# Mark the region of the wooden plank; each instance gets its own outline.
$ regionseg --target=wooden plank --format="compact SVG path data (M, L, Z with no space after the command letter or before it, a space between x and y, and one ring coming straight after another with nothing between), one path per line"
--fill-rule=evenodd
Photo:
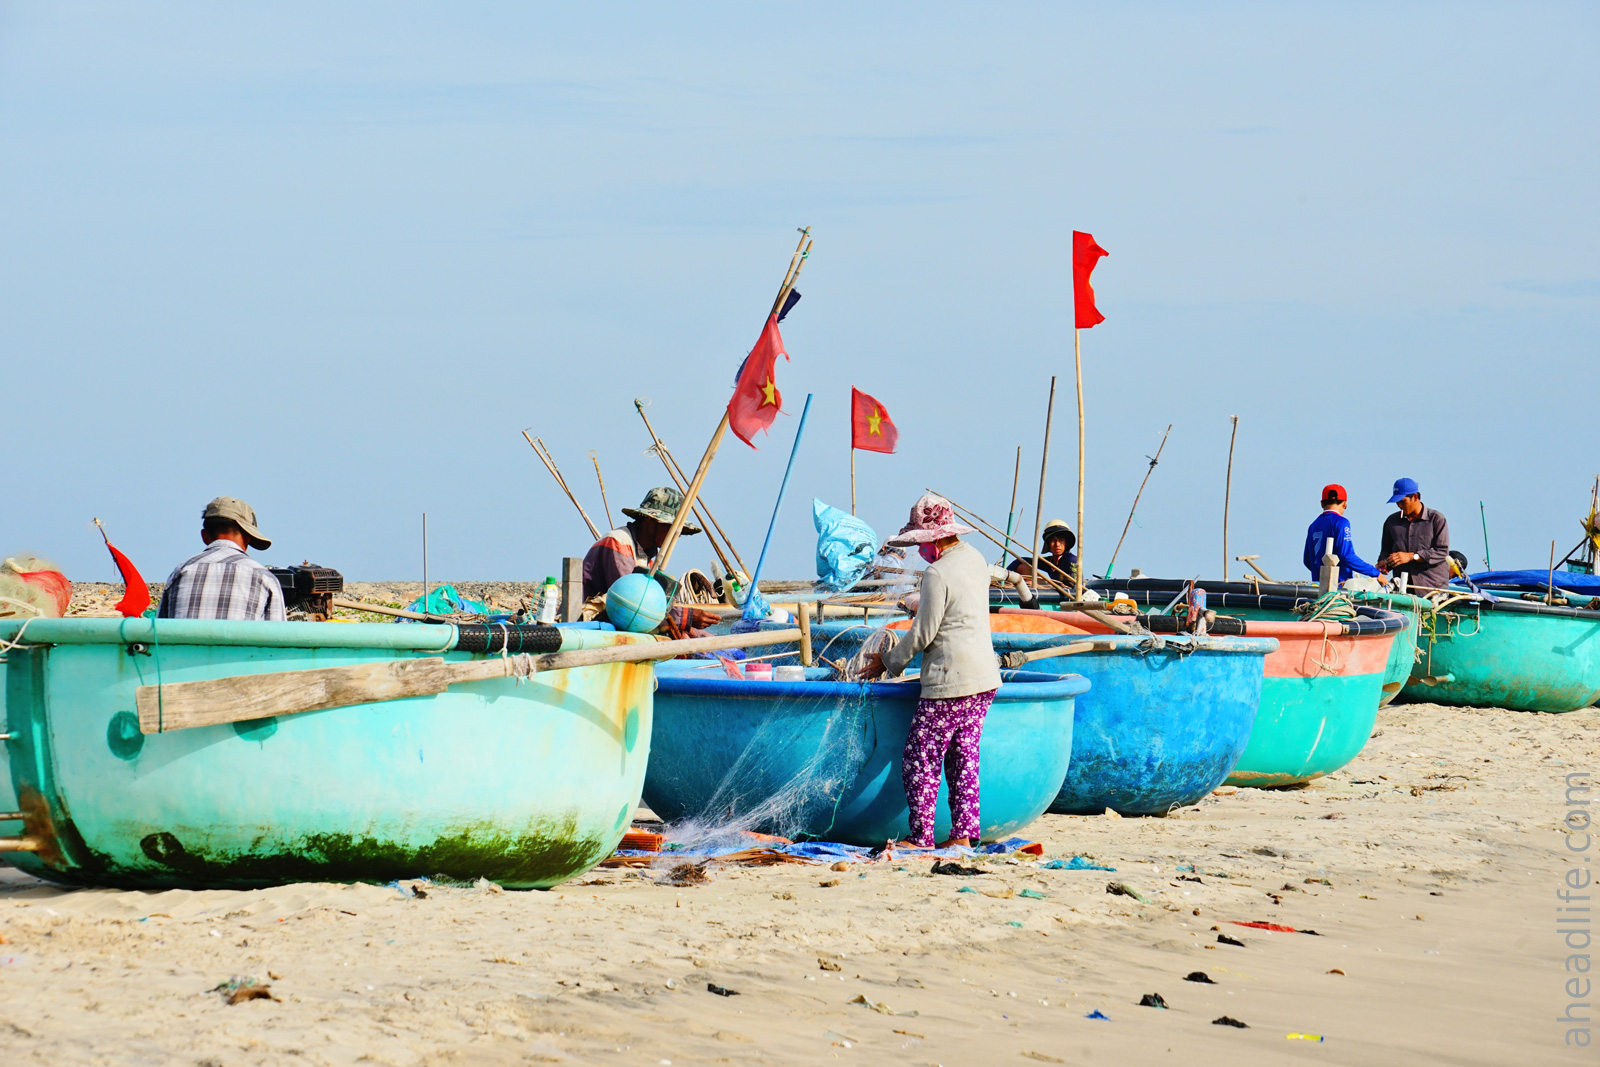
M135 694L141 733L149 734L368 702L444 692L450 683L443 658L426 657L340 667L237 676L155 686L139 686Z
M508 676L512 665L506 657L490 656L481 660L447 663L440 657L393 660L369 664L228 677L137 688L136 703L141 733L149 734L440 693L451 685ZM698 652L797 642L802 634L797 628L673 641L649 641L533 656L533 670L539 672L611 663L668 659Z

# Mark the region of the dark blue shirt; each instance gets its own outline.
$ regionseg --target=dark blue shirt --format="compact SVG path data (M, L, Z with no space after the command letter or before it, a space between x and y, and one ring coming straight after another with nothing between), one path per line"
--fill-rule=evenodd
M1325 545L1329 536L1334 539L1333 553L1340 560L1339 579L1341 583L1349 579L1353 571L1372 577L1379 576L1377 568L1365 562L1356 554L1351 537L1351 524L1342 514L1326 509L1309 527L1304 548L1303 561L1314 581L1320 579L1321 563Z

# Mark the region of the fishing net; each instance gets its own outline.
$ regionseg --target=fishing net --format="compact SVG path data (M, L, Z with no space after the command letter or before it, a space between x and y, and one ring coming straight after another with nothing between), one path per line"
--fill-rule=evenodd
M857 694L835 700L796 698L806 706L799 714L787 714L782 700L767 715L721 780L700 813L668 826L664 835L670 851L662 855L663 863L682 853L719 853L753 846L762 834L791 839L826 839L835 813L872 753L869 699L864 689ZM769 769L775 754L793 751L808 746L811 752L787 780L775 786ZM816 734L818 716L826 716L819 738Z
M35 617L60 617L65 615L71 599L71 584L54 564L35 557L7 558L0 566L0 618Z

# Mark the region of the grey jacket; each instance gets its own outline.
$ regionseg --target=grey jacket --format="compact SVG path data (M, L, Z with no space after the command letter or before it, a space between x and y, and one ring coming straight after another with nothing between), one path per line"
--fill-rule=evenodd
M956 698L997 689L1002 682L992 640L989 616L989 567L981 553L970 545L959 543L948 548L938 561L927 567L922 578L920 602L911 628L882 659L890 674L901 674L918 653L922 653L921 696L926 699Z
M1400 565L1395 570L1408 574L1408 589L1443 589L1449 585L1450 571L1448 525L1444 516L1435 510L1424 506L1416 520L1409 520L1398 510L1387 517L1383 524L1379 560L1396 551L1419 553L1420 559Z

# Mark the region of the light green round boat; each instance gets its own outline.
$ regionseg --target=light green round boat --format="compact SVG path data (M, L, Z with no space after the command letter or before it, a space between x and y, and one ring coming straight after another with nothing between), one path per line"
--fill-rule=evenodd
M1463 594L1460 599L1445 602L1433 616L1424 618L1418 642L1419 661L1415 678L1401 691L1404 701L1561 713L1587 708L1600 699L1600 611L1550 605L1521 600Z
M3 742L0 751L0 857L34 875L68 883L136 887L244 887L304 880L383 881L412 876L483 877L510 887L545 887L580 874L614 851L640 797L652 731L651 663L609 663L514 677L485 677L424 694L191 728L162 719L185 683L337 668L384 672L501 659L500 651L553 652L653 640L593 629L135 619L40 619L0 624L0 638L18 643L4 652ZM304 703L304 683L279 678L277 686Z

